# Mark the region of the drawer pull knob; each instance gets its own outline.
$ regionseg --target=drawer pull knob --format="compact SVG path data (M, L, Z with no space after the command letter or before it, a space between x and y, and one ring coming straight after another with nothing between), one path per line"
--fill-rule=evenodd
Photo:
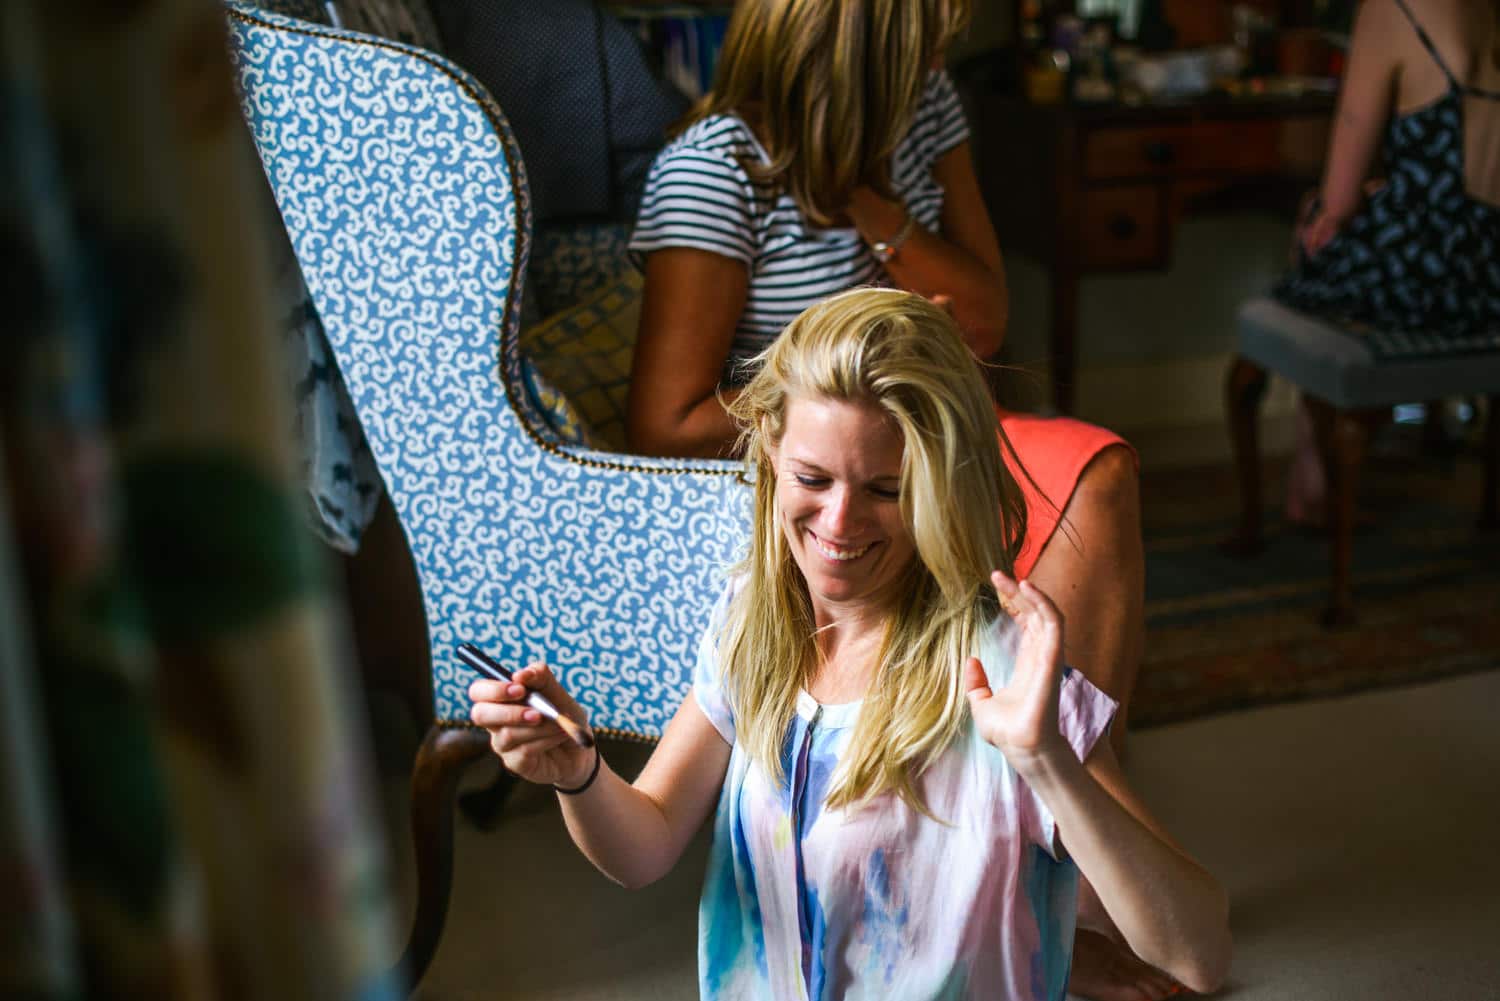
M1175 152L1173 144L1163 141L1155 141L1145 144L1144 151L1146 160L1155 165L1167 165L1173 161Z
M1129 239L1137 233L1139 226L1135 219L1127 215L1120 214L1114 217L1110 222L1108 228L1111 235L1122 240Z

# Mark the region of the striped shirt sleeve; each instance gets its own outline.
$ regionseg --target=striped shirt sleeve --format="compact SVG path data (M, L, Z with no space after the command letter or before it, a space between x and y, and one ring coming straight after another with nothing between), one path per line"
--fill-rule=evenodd
M727 149L704 149L688 143L671 145L658 155L650 171L629 249L639 262L646 253L669 247L693 248L729 257L749 265L754 257L752 209L754 203L750 178Z
M935 161L970 138L970 133L961 102L950 74L944 69L931 74L912 134L925 133L930 139L931 158Z

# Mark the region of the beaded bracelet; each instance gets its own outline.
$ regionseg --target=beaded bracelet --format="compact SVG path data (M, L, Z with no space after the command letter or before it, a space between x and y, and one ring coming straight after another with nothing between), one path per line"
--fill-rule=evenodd
M602 759L598 746L595 745L596 758L593 767L586 781L578 787L569 789L554 785L555 791L563 795L577 795L586 791L594 782L599 772Z

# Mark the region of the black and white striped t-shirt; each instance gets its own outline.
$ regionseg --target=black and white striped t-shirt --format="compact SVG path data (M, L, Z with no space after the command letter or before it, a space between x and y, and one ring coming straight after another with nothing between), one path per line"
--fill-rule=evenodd
M824 297L864 284L883 284L885 273L854 228L819 229L807 224L790 195L751 181L742 163L752 160L766 161L765 153L745 123L734 115L715 115L694 124L658 154L649 175L630 248L639 263L648 252L669 247L697 248L745 262L749 273L748 299L733 340L724 377L731 380L735 364L758 353L803 309ZM892 185L918 224L933 232L939 229L944 193L931 174L936 160L968 139L969 131L951 79L945 71L932 72L912 126L893 154Z

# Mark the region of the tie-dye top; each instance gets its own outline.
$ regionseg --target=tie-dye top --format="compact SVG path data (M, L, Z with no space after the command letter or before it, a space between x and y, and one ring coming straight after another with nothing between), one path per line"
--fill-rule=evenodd
M823 807L832 773L852 733L861 704L820 705L803 692L783 750L783 782L775 784L735 740L735 715L720 682L716 643L723 602L699 649L693 689L699 707L733 749L718 807L699 915L699 995L705 999L867 999L921 1001L944 999L1062 999L1065 995L1076 916L1077 868L1061 856L1049 809L972 725L919 777L917 788L936 821L887 793L854 812ZM1066 671L1061 690L1060 729L1082 760L1109 725L1116 704L1076 671ZM998 622L982 635L978 653L997 689L1008 679L1013 661Z

